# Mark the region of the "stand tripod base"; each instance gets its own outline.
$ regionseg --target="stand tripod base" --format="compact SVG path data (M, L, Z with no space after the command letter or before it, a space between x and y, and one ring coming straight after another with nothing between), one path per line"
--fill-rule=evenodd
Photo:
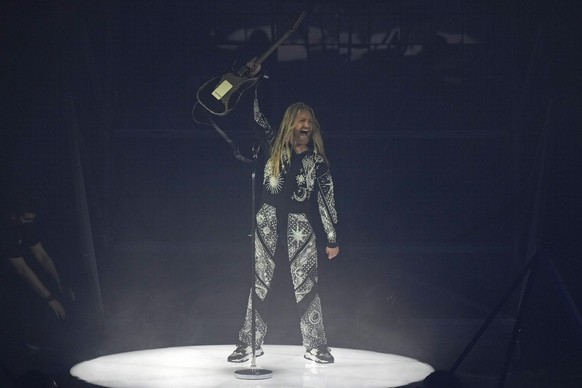
M236 378L244 380L259 380L268 379L272 377L273 371L266 369L262 369L251 368L247 369L236 370L234 373Z

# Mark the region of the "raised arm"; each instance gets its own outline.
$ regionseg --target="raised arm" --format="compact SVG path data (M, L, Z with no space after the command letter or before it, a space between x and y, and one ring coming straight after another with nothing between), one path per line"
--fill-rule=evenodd
M262 108L262 93L259 89L263 86L258 84L255 89L255 93L253 105L253 117L254 121L257 125L260 129L259 130L255 130L255 134L260 142L262 147L269 153L275 137L275 132L272 127L267 117Z
M262 102L264 101L267 87L265 84L268 82L268 77L261 73L262 69L261 65L255 62L256 58L255 57L245 65L251 72L252 76L259 75L258 80L254 87L253 110L253 114L252 119L256 125L253 125L253 129L256 137L264 151L268 155L275 136L275 134L262 106Z

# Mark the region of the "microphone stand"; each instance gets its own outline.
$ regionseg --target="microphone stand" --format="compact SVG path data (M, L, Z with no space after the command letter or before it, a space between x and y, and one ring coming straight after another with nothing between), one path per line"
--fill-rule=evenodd
M256 236L255 231L256 227L255 216L256 188L255 182L256 176L257 161L260 148L258 145L253 147L253 159L248 159L240 153L238 147L235 143L218 125L208 114L209 123L231 147L235 158L244 163L252 164L251 179L251 232L250 236L252 249L251 248L252 271L251 278L252 282L251 301L251 306L252 355L250 368L237 370L234 372L236 378L247 380L259 380L271 378L273 373L271 370L258 368L256 366L256 353L255 349L256 335L256 316L255 307L256 289L255 276L256 270L255 253L255 240ZM195 121L201 123L195 117L195 110L198 104L196 103L192 111L192 116Z
M252 355L250 368L237 370L234 372L236 378L246 380L260 380L267 379L272 377L273 371L256 367L256 352L255 348L256 336L256 313L254 308L256 299L256 283L255 279L256 273L255 247L256 231L255 210L256 188L256 174L257 160L260 147L253 147L253 153L251 179L251 236L250 234L252 247L251 251L252 267L252 278L251 305L251 341Z

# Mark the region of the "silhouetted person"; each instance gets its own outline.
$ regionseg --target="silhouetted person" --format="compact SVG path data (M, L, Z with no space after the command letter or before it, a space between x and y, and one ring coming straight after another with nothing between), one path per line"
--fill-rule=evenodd
M16 311L6 312L15 315L14 319L19 319L19 329L24 331L24 338L28 347L34 350L48 345L57 344L65 338L57 338L65 334L58 332L62 321L66 319L67 313L63 305L65 301L75 301L75 294L65 283L61 277L53 260L44 247L35 228L36 208L31 200L22 195L12 199L5 218L0 238L2 242L1 251L3 278L7 281L6 294Z

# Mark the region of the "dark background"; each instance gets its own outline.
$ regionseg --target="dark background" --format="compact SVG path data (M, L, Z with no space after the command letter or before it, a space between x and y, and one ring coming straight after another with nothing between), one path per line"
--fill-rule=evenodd
M271 82L270 121L278 123L286 106L301 99L314 107L323 130L334 179L340 223L340 256L332 263L321 261L322 298L330 345L392 352L418 358L442 369L450 366L535 252L544 249L557 271L544 267L536 274L514 367L550 378L567 375L568 366L579 361L580 329L574 313L580 308L580 173L581 119L580 30L573 2L423 0L397 1L89 1L5 1L0 13L2 46L1 147L3 194L16 189L30 193L37 200L44 244L79 295L78 312L105 327L99 344L104 353L152 347L234 342L240 324L250 277L250 168L233 157L231 147L210 127L193 122L191 112L199 85L262 52L294 22L301 9L309 12L301 27L263 64ZM520 305L521 285L509 298L464 367L474 374L497 374ZM292 304L280 294L267 342L297 344L300 339ZM253 136L236 110L222 124L248 157Z

